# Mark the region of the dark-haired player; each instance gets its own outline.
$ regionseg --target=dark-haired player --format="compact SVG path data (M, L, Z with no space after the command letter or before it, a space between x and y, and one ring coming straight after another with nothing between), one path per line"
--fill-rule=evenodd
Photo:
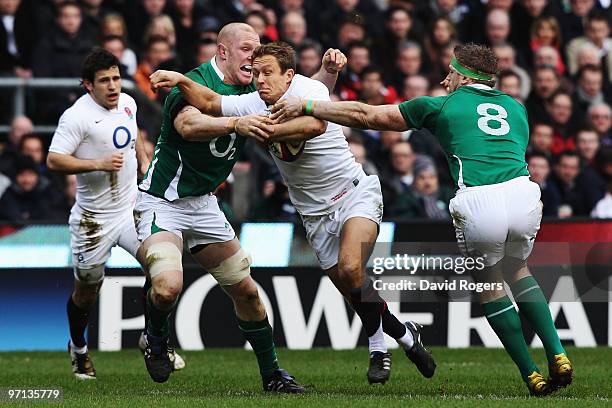
M82 82L87 92L62 114L50 146L47 162L49 170L77 175L77 195L69 220L75 281L74 290L68 300L67 311L70 330L69 350L71 355L74 375L80 379L96 379L96 373L88 351L85 335L89 312L95 303L104 278L104 270L113 246L118 245L135 257L139 246L132 214L137 188L137 169L146 170L149 161L138 134L136 122L137 107L133 98L121 92L121 77L119 71L119 62L114 55L102 49L95 49L85 59L82 70ZM172 351L175 369L180 369L185 363Z
M372 106L356 102L326 102L289 98L278 102L273 109L275 119L282 120L305 114L351 127L403 131L410 128L426 128L436 135L446 153L457 192L449 207L453 219L459 246L466 256L486 255L487 269L473 277L479 282L508 282L520 310L532 325L544 344L549 364L550 380L544 379L530 356L521 328L519 316L504 289L482 292L480 298L487 320L516 364L531 393L544 396L556 388L570 384L572 377L572 367L561 344L545 298L539 286L527 268L526 261L531 252L541 219L542 210L538 185L530 181L525 161L529 132L525 108L508 95L494 89L497 60L491 48L473 44L456 46L448 74L442 83L450 95L439 97L421 97L396 105Z
M377 236L383 208L381 188L378 176L367 176L351 154L340 126L310 117L302 117L274 125L262 138L272 143L270 151L288 187L290 199L302 217L308 240L315 251L320 265L360 317L369 340L370 364L367 375L369 383L385 383L390 377L391 360L382 331L395 338L425 377L432 377L436 368L433 359L420 340L420 325L409 321L405 326L389 311L386 304L374 289L371 280L365 276L364 267ZM229 116L266 115L267 107L286 95L298 95L316 100L329 101L329 91L322 83L295 73L296 59L294 50L286 43L271 43L258 47L253 54L253 75L257 92L241 95L222 96L178 73L166 71L159 71L150 76L155 87L178 85L187 100L194 106L209 114ZM260 116L262 121L268 120L265 116ZM280 148L278 142L285 142Z

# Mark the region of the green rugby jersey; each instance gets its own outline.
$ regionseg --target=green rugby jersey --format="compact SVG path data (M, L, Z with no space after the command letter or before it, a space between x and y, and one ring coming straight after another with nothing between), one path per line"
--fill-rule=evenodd
M208 141L187 141L174 129L174 120L181 109L188 104L183 97L178 88L174 87L166 98L164 106L161 130L151 163L144 179L140 184L139 189L157 197L171 201L188 196L201 196L212 192L228 177L244 146L246 138L235 133L224 135ZM192 70L185 75L196 82L204 85L222 95L239 95L255 91L254 85L238 86L224 83L220 72L213 60Z
M426 128L436 136L445 152L456 188L494 184L507 181L520 176L528 176L525 154L529 138L529 131L525 107L506 94L485 86L463 86L445 97L420 97L400 104L399 109L409 128Z

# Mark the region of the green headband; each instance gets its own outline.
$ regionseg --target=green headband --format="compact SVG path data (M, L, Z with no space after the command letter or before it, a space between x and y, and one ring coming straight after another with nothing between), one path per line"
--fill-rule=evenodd
M471 70L468 68L460 64L454 56L450 63L453 68L460 74L470 78L479 80L490 81L494 79L492 75L479 72Z

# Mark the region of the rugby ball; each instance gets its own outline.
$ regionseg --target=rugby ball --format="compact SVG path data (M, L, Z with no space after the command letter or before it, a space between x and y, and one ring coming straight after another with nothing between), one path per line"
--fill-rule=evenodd
M302 140L303 141L287 142L268 142L268 150L275 156L281 160L288 162L292 162L298 159L302 153L305 147L306 141Z

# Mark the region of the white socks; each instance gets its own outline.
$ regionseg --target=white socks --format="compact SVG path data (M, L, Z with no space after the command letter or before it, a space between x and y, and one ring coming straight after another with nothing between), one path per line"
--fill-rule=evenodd
M411 332L406 327L406 333L401 338L397 339L396 340L400 346L402 346L405 350L409 350L413 347L414 343L414 339Z
M386 342L384 336L382 325L382 318L379 327L375 334L368 338L369 346L369 352L371 353L376 351L386 353L387 351L387 347Z
M70 346L71 350L78 354L84 354L88 352L87 344L86 346L80 347L75 346L71 339L70 342Z

